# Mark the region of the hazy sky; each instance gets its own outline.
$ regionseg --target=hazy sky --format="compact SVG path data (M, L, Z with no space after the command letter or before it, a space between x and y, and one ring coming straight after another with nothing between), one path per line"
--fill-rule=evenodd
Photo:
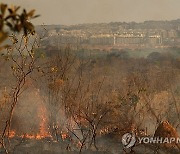
M140 22L146 20L170 20L180 18L180 0L0 0L2 2L13 4L17 4L22 6L28 9L34 8L38 11L36 12L42 16L35 20L34 21L35 24L43 24L41 23L50 24L68 24L91 23L102 22L125 21L133 21Z

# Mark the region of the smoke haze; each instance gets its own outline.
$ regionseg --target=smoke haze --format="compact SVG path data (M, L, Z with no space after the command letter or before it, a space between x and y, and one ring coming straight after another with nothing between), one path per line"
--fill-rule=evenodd
M180 1L178 0L35 0L2 0L4 3L20 5L25 8L30 9L35 8L38 14L42 14L40 18L34 20L34 24L43 24L41 23L50 24L65 24L69 25L72 24L89 23L112 22L122 21L131 22L129 21L141 22L145 20L171 20L179 18L180 11L179 7Z

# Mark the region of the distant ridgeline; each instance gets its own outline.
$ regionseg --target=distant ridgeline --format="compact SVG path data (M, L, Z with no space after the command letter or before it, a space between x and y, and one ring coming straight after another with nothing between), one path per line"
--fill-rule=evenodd
M146 21L142 23L130 22L131 23L121 22L101 23L87 24L83 24L67 26L63 25L46 25L45 28L46 30L43 29L42 26L36 26L36 30L40 36L42 33L44 37L42 40L42 45L45 47L49 46L54 47L59 47L63 45L68 44L79 46L79 45L84 46L91 48L104 47L104 46L112 48L150 48L158 47L162 48L173 47L178 47L180 43L180 19L176 20L168 21Z

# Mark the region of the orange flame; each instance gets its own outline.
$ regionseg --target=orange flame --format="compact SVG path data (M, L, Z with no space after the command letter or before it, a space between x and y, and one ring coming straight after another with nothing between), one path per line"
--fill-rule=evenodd
M47 119L46 112L47 112L45 107L42 106L39 111L38 114L39 112L38 116L40 119L39 133L37 134L25 134L20 136L21 138L34 139L40 140L41 139L48 137L52 137L48 131L47 123ZM9 138L12 138L16 136L16 134L15 130L11 130L9 133Z
M47 116L46 112L47 112L45 107L43 105L40 109L39 113L39 117L41 122L40 123L40 131L38 135L37 134L36 138L39 139L47 137L51 137L51 136L48 130L47 122L47 118L46 114Z

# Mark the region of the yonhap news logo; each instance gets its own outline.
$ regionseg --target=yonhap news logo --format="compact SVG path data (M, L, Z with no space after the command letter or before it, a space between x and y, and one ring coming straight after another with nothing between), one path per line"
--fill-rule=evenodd
M130 148L134 146L136 144L134 143L143 144L180 144L180 138L178 137L174 138L176 137L151 137L147 136L143 137L136 137L134 133L127 133L123 135L122 138L122 143L125 149L126 148Z
M130 148L134 146L136 142L136 138L134 133L127 133L123 135L122 138L122 144L123 144L125 148Z

